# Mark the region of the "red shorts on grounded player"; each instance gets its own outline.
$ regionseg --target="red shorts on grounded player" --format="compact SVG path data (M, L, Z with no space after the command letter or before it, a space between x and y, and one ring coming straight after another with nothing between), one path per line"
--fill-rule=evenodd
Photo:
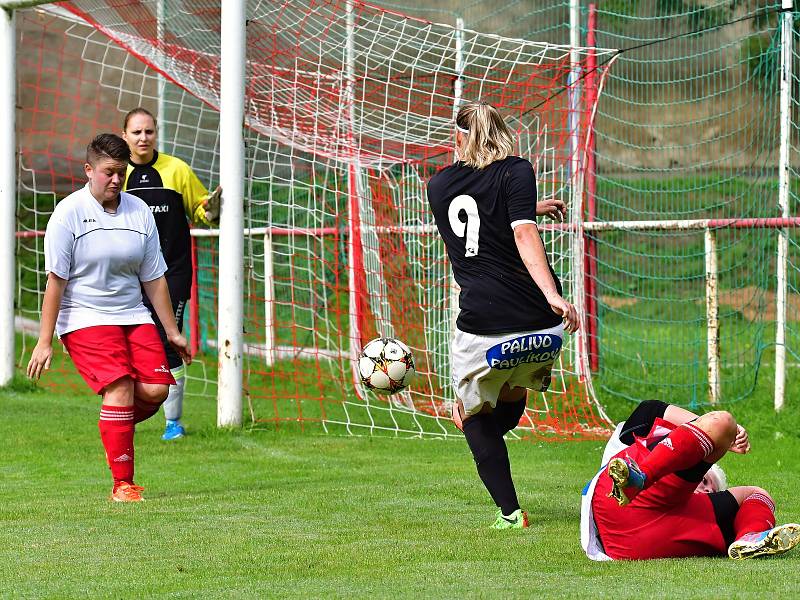
M717 556L726 554L727 546L724 535L717 522L711 494L693 493L698 483L686 481L674 473L666 475L650 487L639 493L631 504L620 508L618 501L608 496L613 483L605 471L598 480L593 499L593 512L605 553L613 559L648 559L699 556Z
M96 393L100 393L106 386L123 377L128 376L143 383L175 385L175 381L167 365L167 359L156 328L153 324L119 325L104 325L89 327L73 331L65 335L61 339L78 371L89 386Z

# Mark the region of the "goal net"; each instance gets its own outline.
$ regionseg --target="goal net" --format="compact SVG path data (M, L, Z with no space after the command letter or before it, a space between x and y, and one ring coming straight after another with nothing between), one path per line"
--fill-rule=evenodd
M248 4L246 117L244 386L251 421L349 432L447 436L458 432L448 423L453 395L449 380L449 346L458 301L446 256L425 199L425 182L438 169L454 161L454 114L460 100L481 99L498 107L516 134L519 154L530 159L536 171L539 198L561 198L569 208L566 222L542 225L546 250L570 300L583 307L583 154L594 107L581 101L582 77L592 71L596 97L614 53L506 38L422 21L357 2L286 1ZM41 233L57 199L83 184L83 147L95 132L120 130L123 113L140 104L158 115L162 149L187 161L209 187L219 180L218 121L220 60L219 3L197 1L116 3L83 0L19 12L19 78L19 310L22 323L36 319L44 287ZM583 337L568 339L548 393L531 393L520 431L536 437L592 437L607 433L608 421L593 396ZM200 364L189 368L190 394L214 394L218 271L217 232L195 229L196 292L188 327ZM351 360L368 340L379 335L400 337L413 349L419 375L410 389L390 399L374 396L358 386Z

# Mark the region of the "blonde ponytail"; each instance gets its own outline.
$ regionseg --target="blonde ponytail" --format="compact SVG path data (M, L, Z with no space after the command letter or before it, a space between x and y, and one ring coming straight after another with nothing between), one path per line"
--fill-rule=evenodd
M472 101L461 106L456 117L456 126L466 138L458 150L459 159L467 165L477 169L481 169L496 161L504 159L512 153L514 146L513 136L497 110L486 102Z

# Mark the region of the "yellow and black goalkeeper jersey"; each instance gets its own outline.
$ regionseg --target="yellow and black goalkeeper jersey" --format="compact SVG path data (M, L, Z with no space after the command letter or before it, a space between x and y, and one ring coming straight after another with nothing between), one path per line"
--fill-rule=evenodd
M166 275L188 299L192 272L189 222L208 224L202 202L208 197L208 192L188 165L183 161L175 157L155 152L152 160L143 166L129 162L124 190L141 198L152 210L158 231L163 255L168 268Z

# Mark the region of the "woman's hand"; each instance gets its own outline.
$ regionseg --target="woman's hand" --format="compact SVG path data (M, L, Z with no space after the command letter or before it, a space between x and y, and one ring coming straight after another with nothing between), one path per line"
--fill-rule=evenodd
M549 198L537 202L536 211L537 216L546 216L555 221L563 221L566 215L567 208L565 204L562 200L555 198Z
M577 331L580 326L580 322L578 318L577 312L573 305L565 300L564 298L558 295L556 295L551 298L548 298L548 302L552 310L563 318L565 329L571 334Z
M173 334L167 334L167 339L169 343L178 354L186 365L191 364L192 358L188 342L186 338L181 333L175 333Z
M43 370L49 370L53 353L52 345L43 343L41 341L36 344L33 350L30 360L27 366L27 376L31 379L39 380Z
M740 454L744 454L750 451L751 447L748 433L745 428L738 424L737 425L737 434L729 449L732 452Z

